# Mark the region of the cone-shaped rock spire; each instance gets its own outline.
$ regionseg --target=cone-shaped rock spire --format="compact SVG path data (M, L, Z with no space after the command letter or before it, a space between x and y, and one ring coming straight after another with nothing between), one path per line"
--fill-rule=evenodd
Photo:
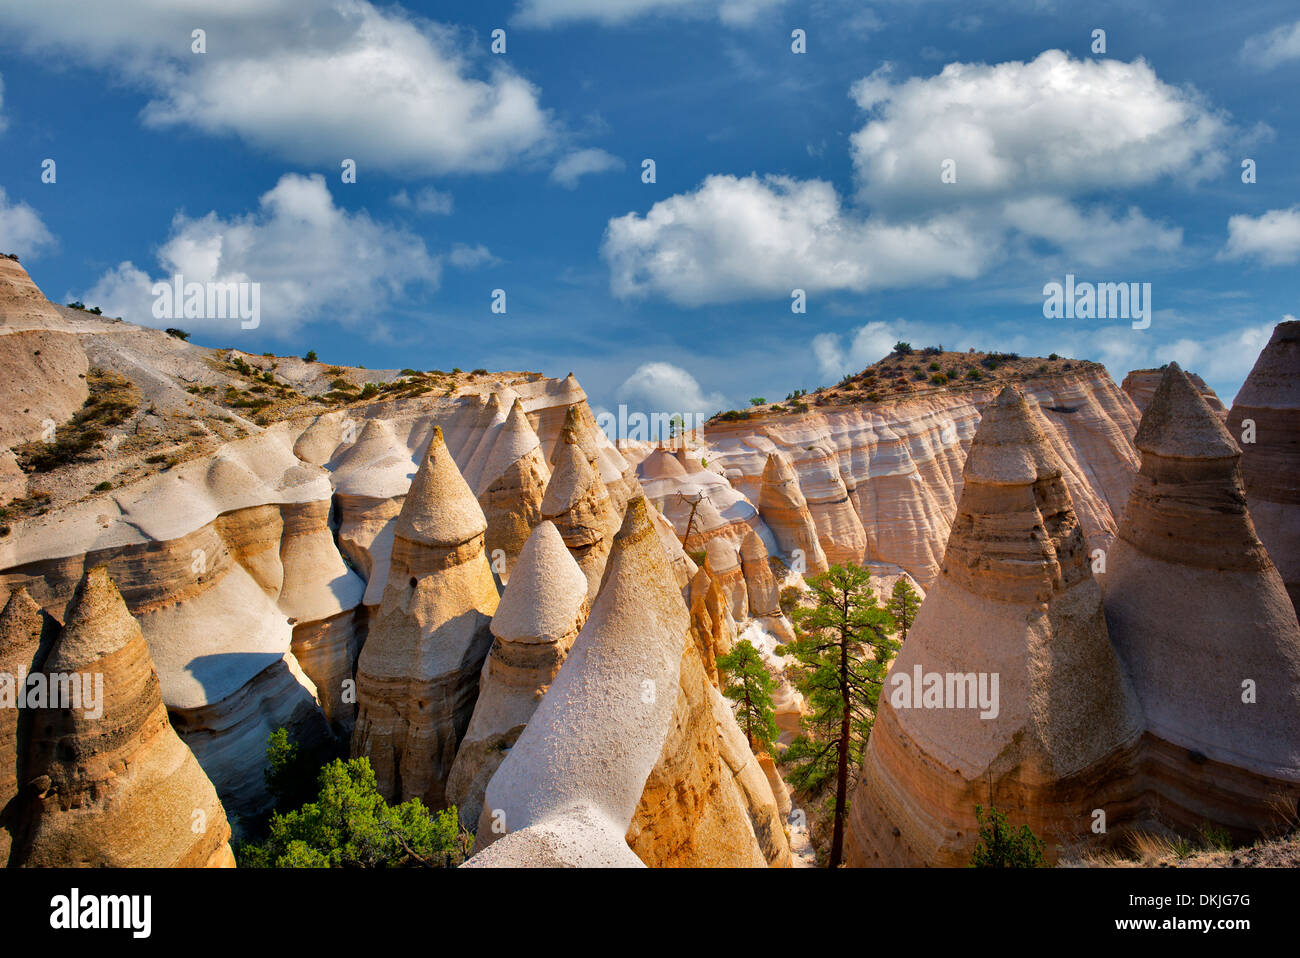
M534 528L542 519L542 503L550 472L541 451L540 440L530 424L521 402L516 399L484 465L478 498L487 521L486 548L490 557L500 551L506 561L502 579L507 580L517 558Z
M91 569L79 585L68 608L66 623L42 665L50 693L45 707L35 712L26 746L29 779L22 802L22 821L16 834L13 863L28 866L118 866L179 867L233 865L227 819L211 782L169 723L149 649L105 567Z
M1245 491L1254 525L1286 585L1293 604L1300 613L1300 321L1293 320L1278 324L1234 401L1228 420L1229 431L1242 447L1241 468Z
M768 454L762 475L758 504L759 513L771 529L784 556L797 562L796 551L802 556L806 574L813 574L826 570L828 564L796 475L788 459L779 450Z
M1091 576L1082 535L1061 471L1034 413L1014 387L1007 387L984 411L966 465L964 483L941 574L929 592L886 681L850 814L845 853L850 864L966 865L978 834L976 804L1010 809L1053 845L1086 837L1100 801L1095 782L1109 773L1122 780L1141 731L1140 711L1107 635L1100 590Z
M1282 579L1259 540L1245 500L1237 444L1182 370L1170 363L1144 417L1135 440L1143 459L1103 575L1109 631L1128 669L1145 713L1147 732L1142 768L1163 821L1192 830L1206 820L1243 836L1273 826L1279 801L1293 808L1300 795L1300 630Z
M441 429L436 430L397 519L388 579L376 617L357 663L358 717L352 737L352 755L368 755L382 792L389 800L420 798L430 809L444 808L446 780L474 708L479 674L491 643L490 619L498 604L498 593L484 550L485 517L444 443Z
M477 704L448 781L449 800L457 805L465 827L474 828L482 809L484 788L510 748L514 745L562 664L585 619L588 608L586 579L552 523L541 522L524 546L491 625L494 641L482 674Z

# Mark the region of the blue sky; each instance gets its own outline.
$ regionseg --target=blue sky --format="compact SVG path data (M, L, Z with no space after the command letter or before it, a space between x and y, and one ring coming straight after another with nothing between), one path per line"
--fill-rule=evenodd
M380 367L528 369L578 376L597 406L708 412L827 383L880 357L895 340L1099 359L1118 381L1128 369L1179 360L1230 400L1276 321L1300 312L1294 279L1300 258L1300 13L1293 2L1217 3L862 3L765 0L516 0L459 4L129 0L103 10L64 0L0 1L0 251L15 251L52 299L78 298L140 323L186 326L197 342ZM241 279L262 284L262 325L243 331L235 320L154 321L148 287L179 269L192 281ZM1150 283L1154 315L1144 331L1125 320L1044 318L1042 286L1070 273L1081 281ZM341 182L342 159L357 160L357 182ZM806 290L807 312L791 312L792 289ZM507 312L491 312L492 290L506 290ZM1242 183L1242 159L1256 161L1256 183ZM192 29L205 30L206 53L192 53ZM44 159L56 161L56 183L40 181ZM506 53L489 51L496 28L505 29ZM806 53L792 52L792 30L806 31ZM655 160L656 182L642 183L643 159ZM1106 53L1093 53L1093 30L1105 30ZM940 165L950 159L956 182L942 183Z

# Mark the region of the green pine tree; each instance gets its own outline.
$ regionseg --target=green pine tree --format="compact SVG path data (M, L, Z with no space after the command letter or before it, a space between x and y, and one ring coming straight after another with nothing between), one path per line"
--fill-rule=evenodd
M1015 829L1011 826L1005 814L995 807L985 809L977 804L976 813L979 829L979 837L970 859L970 868L1033 868L1043 866L1045 843L1035 835L1027 824Z
M238 849L239 865L246 867L352 867L448 867L464 860L468 837L461 832L455 807L433 814L417 799L391 807L379 792L376 777L366 757L345 761L336 759L320 769L315 799L295 810L271 815L269 837L260 844L246 844ZM272 736L267 752L273 767L283 768L294 759L284 740Z
M900 576L893 588L887 608L894 620L900 633L901 641L906 641L908 631L915 619L915 615L921 604L921 599L906 577Z
M723 694L734 702L738 723L746 735L752 750L772 753L774 742L778 735L772 694L776 684L758 650L747 639L739 640L731 651L717 658L718 670L725 675Z
M833 566L807 580L815 606L793 608L796 640L776 650L795 659L790 671L795 685L804 695L811 712L801 720L801 734L784 753L784 761L793 766L788 780L798 788L814 791L835 779L830 867L837 867L842 860L844 821L847 812L849 776L860 766L862 750L869 735L888 666L900 643L890 637L895 625L890 614L878 605L867 570L851 563Z

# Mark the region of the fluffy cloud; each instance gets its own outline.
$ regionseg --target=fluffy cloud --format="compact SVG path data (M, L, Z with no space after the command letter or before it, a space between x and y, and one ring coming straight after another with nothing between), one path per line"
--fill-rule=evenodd
M730 25L745 25L753 22L760 14L781 7L786 0L522 0L511 22L520 26L547 28L578 21L596 22L606 26L623 24L635 19L653 15L698 18L713 18Z
M687 306L729 301L754 295L789 296L792 291L862 290L877 286L895 286L977 275L984 263L985 245L969 222L956 215L937 216L925 222L893 224L877 218L858 218L844 212L833 186L821 180L799 181L784 177L711 176L693 193L677 195L656 203L643 217L633 213L609 221L601 252L611 268L611 290L619 297L653 294Z
M716 392L706 393L695 378L688 371L667 362L651 362L640 366L616 391L617 398L628 405L633 411L672 413L699 413L708 415L731 406L725 396Z
M0 186L0 253L15 253L22 259L33 258L44 250L54 245L54 239L39 215L27 203L10 201L4 189Z
M1287 209L1270 210L1257 217L1241 214L1230 217L1228 223L1228 242L1219 257L1225 259L1237 259L1254 258L1268 266L1292 264L1300 261L1300 204Z
M413 210L417 212L432 215L449 215L453 212L454 202L452 194L437 190L431 187L419 189L413 197L405 190L401 190L390 198L391 203L401 209Z
M367 168L426 174L496 171L523 156L548 147L553 133L549 115L538 104L538 90L495 57L487 70L476 70L461 31L409 16L394 6L380 9L363 0L242 2L197 14L189 5L147 0L88 6L75 0L49 0L37 6L19 0L0 0L0 11L12 32L35 48L54 47L111 69L156 93L142 114L146 123L156 127L188 125L213 134L234 134L253 145L296 162L338 165L343 158L356 159L363 177ZM190 36L194 28L206 29L207 53L192 54Z
M853 97L872 117L851 139L861 208L847 207L828 182L774 177L709 176L697 190L657 202L644 216L633 213L609 221L602 248L615 296L655 295L688 306L807 291L861 291L973 278L1012 255L1038 255L1046 246L1069 266L1098 267L1150 257L1165 258L1182 248L1182 229L1153 221L1132 205L1121 212L1086 201L1087 194L1143 186L1165 177L1193 183L1224 168L1229 123L1190 90L1164 84L1144 61L1078 60L1051 49L1028 63L950 64L938 75L895 84L887 67L854 84ZM956 161L956 183L940 182L941 163L948 158Z
M92 288L76 297L102 307L106 313L150 326L178 325L177 320L153 318L151 287L155 281L169 282L176 272L187 282L251 282L261 284L262 331L280 339L289 336L305 322L322 316L353 323L381 312L399 298L409 283L437 284L440 265L417 236L376 222L363 212L352 214L334 205L323 177L288 174L261 197L258 211L225 221L214 212L193 220L179 213L173 221L170 235L157 254L162 273L155 278L128 261L105 273ZM192 331L239 328L233 319L185 320L182 325Z
M623 160L601 149L592 148L571 152L560 159L551 172L551 179L570 190L576 189L581 177L585 175L624 169L625 165Z
M1240 56L1244 62L1262 69L1270 69L1290 60L1300 59L1300 20L1294 23L1280 26L1266 33L1250 37L1245 41Z
M1182 242L1182 228L1161 225L1150 220L1137 207L1130 207L1121 218L1101 206L1085 210L1059 197L1039 196L1007 201L1001 209L1004 222L1025 237L1047 241L1059 250L1067 262L1075 266L1098 267L1131 258L1142 252L1170 253L1179 249Z
M876 205L901 206L1048 191L1071 196L1091 190L1140 186L1170 175L1192 183L1215 174L1225 167L1228 123L1193 92L1161 82L1146 61L1076 60L1059 50L1047 50L1030 62L1012 61L994 65L950 63L937 75L892 84L886 67L854 85L853 97L873 118L850 138L861 198ZM940 182L940 165L949 158L956 163L956 184Z
M493 265L500 262L482 243L472 246L461 243L455 243L447 257L450 264L458 269L469 270L488 265Z

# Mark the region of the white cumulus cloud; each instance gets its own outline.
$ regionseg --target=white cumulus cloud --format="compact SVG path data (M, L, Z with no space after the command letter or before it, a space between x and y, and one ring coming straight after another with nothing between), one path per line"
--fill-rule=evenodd
M1293 264L1300 261L1300 204L1286 209L1270 210L1256 217L1243 214L1231 216L1228 222L1228 241L1220 256L1224 259L1240 259L1253 258L1268 266Z
M404 189L399 191L390 198L390 202L396 207L431 215L450 215L454 208L454 200L452 194L428 186L417 191L413 196Z
M652 362L641 365L616 391L617 398L628 405L633 411L666 413L695 413L709 415L720 410L730 408L728 401L721 393L705 391L694 377L687 370L667 362Z
M538 90L500 58L474 57L471 37L463 31L411 16L395 6L377 7L364 0L241 2L206 8L157 0L122 0L113 4L85 4L75 0L43 0L42 4L0 0L0 13L10 34L35 49L51 49L111 70L155 94L142 113L145 123L160 128L184 125L217 135L232 134L255 146L295 162L337 165L345 158L356 159L361 177L368 168L408 173L492 172L548 146L554 133L550 115L539 105ZM191 53L191 31L205 29L207 53Z
M287 174L261 198L258 211L226 220L213 213L195 219L177 213L169 236L158 251L159 274L155 276L127 261L102 275L95 285L76 298L102 307L105 313L149 326L181 325L190 330L238 330L238 322L227 319L155 319L152 314L152 284L182 273L185 283L260 283L262 331L280 339L291 335L306 321L324 317L351 324L380 313L398 299L410 284L437 284L440 264L416 235L375 222L365 212L351 213L335 205L322 176Z
M0 253L15 253L22 259L33 258L54 245L54 238L37 212L26 203L19 201L10 201L4 188L0 186Z
M852 95L873 118L850 138L862 198L875 204L908 205L1048 191L1071 195L1091 190L1140 186L1171 175L1192 183L1218 173L1226 164L1225 140L1230 124L1192 91L1162 82L1145 60L1076 60L1060 50L1046 50L1030 62L1013 61L996 64L949 63L938 75L893 83L884 69L855 84ZM939 172L945 160L955 161L956 183L942 183Z
M686 306L729 301L754 295L790 295L792 291L862 290L976 276L984 264L986 248L974 226L960 215L938 215L923 222L892 222L846 214L832 185L820 180L800 181L785 177L710 176L694 193L676 195L657 203L643 216L633 213L609 221L601 252L610 266L612 291L619 297L655 295Z
M1150 219L1138 208L1089 203L1089 195L1144 186L1164 178L1192 184L1223 169L1231 124L1191 89L1164 84L1145 61L1077 60L1051 49L1029 62L950 64L937 75L896 82L888 65L855 84L851 93L870 118L851 138L857 181L857 206L845 203L829 182L774 176L710 176L696 190L656 202L644 215L633 213L609 220L602 247L613 293L619 297L656 296L687 306L790 294L792 289L861 291L975 278L1013 255L1037 255L1045 246L1070 268L1108 266L1151 258L1166 259L1182 247L1182 228ZM940 176L945 159L955 161L956 182L944 183Z

